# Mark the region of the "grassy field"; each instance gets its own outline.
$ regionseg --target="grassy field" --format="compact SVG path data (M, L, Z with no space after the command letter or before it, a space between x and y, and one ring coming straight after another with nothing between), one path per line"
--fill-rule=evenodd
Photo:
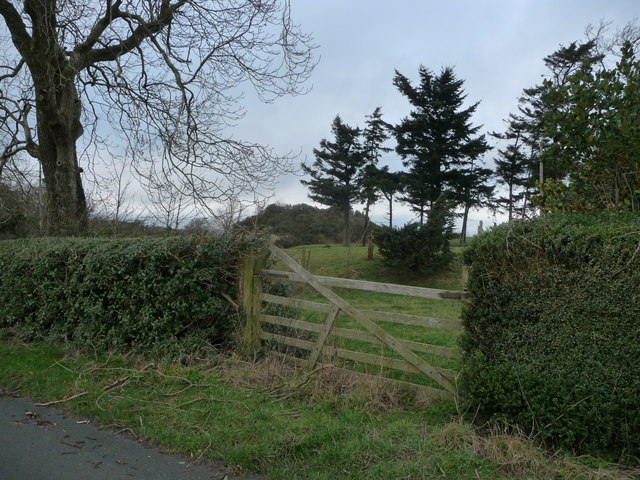
M21 344L6 332L0 338L0 395L27 395L42 401L62 400L59 406L120 430L126 430L155 444L182 453L196 461L223 460L236 472L252 471L276 480L391 479L634 479L634 474L592 458L573 458L564 454L548 454L531 440L491 426L478 429L462 419L461 407L453 402L419 402L402 388L395 389L370 378L366 381L322 367L310 373L294 369L272 355L250 359L212 352L180 362L76 351L60 344L44 343ZM368 262L359 248L319 247L306 249L311 252L310 267L316 273L398 282L397 274L385 272L377 261ZM459 304L446 308L439 305L451 302L408 302L400 299L370 298L356 292L350 300L365 307L379 306L424 314L431 312L448 319L459 316ZM441 288L460 288L459 265L444 274L411 279L412 284ZM443 343L455 344L455 338L442 338ZM292 250L293 255L301 255L302 248Z

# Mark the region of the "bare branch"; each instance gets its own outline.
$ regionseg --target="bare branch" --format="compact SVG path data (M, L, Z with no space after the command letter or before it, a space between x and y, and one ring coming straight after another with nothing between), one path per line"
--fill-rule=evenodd
M25 25L20 15L13 5L7 0L0 0L0 14L4 19L7 26L11 34L12 40L15 46L24 59L30 57L33 44L32 39L28 33Z
M124 55L133 51L142 44L143 41L156 34L172 22L175 12L188 1L186 0L180 0L173 4L167 0L163 0L160 10L159 15L155 18L145 21L140 16L125 12L119 11L119 3L114 4L110 10L109 22L116 18L127 18L132 19L138 22L138 26L134 29L130 36L117 44L102 48L85 51L78 60L76 66L77 71L100 62L113 61ZM97 43L97 38L93 43Z
M0 75L0 82L6 79L13 78L17 76L20 72L25 63L24 59L20 59L18 63L15 67L1 66L0 67L1 68L7 68L11 71L10 72L4 75Z

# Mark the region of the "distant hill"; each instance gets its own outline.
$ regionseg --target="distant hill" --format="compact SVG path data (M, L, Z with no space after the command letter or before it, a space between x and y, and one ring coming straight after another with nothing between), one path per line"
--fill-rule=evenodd
M342 242L344 225L341 211L335 208L320 209L306 204L286 205L273 204L266 207L264 211L257 215L247 218L241 222L239 226L264 229L282 238L279 243L286 248L291 246L311 244L333 244ZM365 219L364 215L357 211L353 212L351 242L359 242L363 234Z

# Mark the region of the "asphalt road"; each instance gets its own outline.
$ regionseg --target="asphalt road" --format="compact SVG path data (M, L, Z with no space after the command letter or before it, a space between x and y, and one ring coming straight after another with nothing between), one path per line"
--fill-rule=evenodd
M226 474L222 471L189 464L188 460L162 453L123 436L97 427L80 419L67 416L46 407L37 407L27 399L0 396L0 480L75 480L84 479L99 480L103 479L152 480L206 480L217 479L239 480L249 478Z

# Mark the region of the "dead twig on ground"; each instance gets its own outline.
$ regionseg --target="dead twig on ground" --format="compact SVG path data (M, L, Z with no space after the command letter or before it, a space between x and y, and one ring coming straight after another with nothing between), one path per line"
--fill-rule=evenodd
M210 435L207 431L200 427L195 425L191 425L191 428L199 431L204 434L207 438L208 440L208 444L195 459L188 464L188 466L190 466L194 463L196 462L211 448L212 444L212 440Z
M134 372L124 377L118 379L108 384L104 387L104 391L108 391L121 385L127 383L130 378L136 375L144 372L151 367L156 364L152 362L143 367L142 369L133 371Z
M40 403L36 403L35 406L49 406L69 401L83 396L88 394L90 393L86 391L81 393L77 394L58 400L48 402Z

